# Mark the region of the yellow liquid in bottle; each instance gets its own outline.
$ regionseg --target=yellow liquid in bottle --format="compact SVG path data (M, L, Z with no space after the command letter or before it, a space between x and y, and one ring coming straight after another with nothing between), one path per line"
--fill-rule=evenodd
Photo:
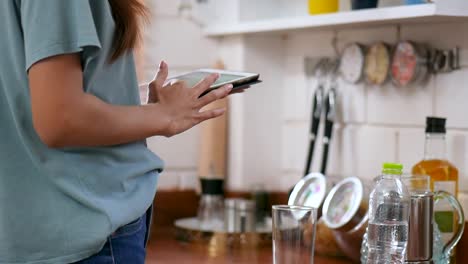
M450 192L457 197L458 195L458 169L449 162L445 160L439 160L436 159L432 160L424 160L420 162L413 167L412 174L415 175L426 175L430 176L430 185L431 191L434 191L434 182L451 182L449 181L455 182L455 194L451 190Z

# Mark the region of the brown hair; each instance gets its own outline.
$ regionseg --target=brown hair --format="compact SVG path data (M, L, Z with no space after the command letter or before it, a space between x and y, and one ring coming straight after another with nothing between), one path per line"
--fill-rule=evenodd
M116 28L113 45L113 52L109 61L114 61L129 50L134 49L140 39L141 29L141 23L147 20L149 12L146 6L139 0L109 0L113 16L116 26Z

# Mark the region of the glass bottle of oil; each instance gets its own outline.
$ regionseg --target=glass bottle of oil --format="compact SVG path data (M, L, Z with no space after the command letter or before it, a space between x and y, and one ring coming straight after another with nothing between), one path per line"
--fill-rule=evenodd
M426 121L426 138L424 159L415 165L412 170L413 175L426 175L430 176L430 186L432 191L445 191L457 196L458 194L458 169L447 160L446 151L446 119L433 117L428 117ZM450 205L442 200L434 209L435 220L441 232L443 242L447 242L453 237L455 230L455 214L451 209Z

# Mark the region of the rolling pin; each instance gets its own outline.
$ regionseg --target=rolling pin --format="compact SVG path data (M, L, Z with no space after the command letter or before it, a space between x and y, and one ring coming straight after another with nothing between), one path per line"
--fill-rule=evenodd
M201 182L202 194L223 195L224 193L223 186L226 175L227 157L227 116L225 113L223 116L210 120L204 122L200 124L201 130L201 136L199 152L198 174ZM228 108L228 101L226 97L224 99L216 101L205 107L202 111L218 108ZM224 69L224 64L220 61L218 61L215 66L216 69Z

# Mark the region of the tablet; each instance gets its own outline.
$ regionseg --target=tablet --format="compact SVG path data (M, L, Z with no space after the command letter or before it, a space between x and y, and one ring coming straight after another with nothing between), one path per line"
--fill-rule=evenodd
M172 77L168 81L174 80L178 80L183 81L190 87L194 86L204 78L213 73L218 73L220 76L216 82L206 91L201 95L203 95L213 90L221 87L227 84L233 84L233 90L238 89L242 89L246 88L250 86L261 82L259 79L260 75L256 73L240 72L229 71L213 69L200 69L195 71Z

